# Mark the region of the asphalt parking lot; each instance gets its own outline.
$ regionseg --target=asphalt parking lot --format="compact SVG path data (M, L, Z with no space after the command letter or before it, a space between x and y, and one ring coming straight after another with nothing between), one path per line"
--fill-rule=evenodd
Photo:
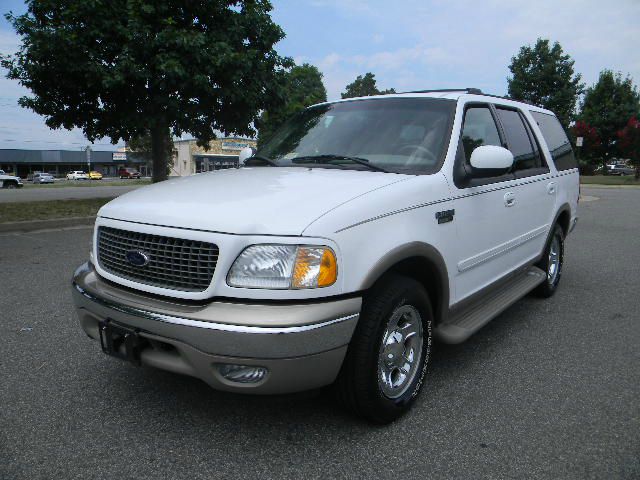
M515 478L640 479L640 234L640 189L582 189L592 200L581 203L578 227L567 242L564 275L557 295L548 301L528 297L517 303L464 344L456 346L437 345L425 388L413 411L392 426L374 428L338 410L329 392L272 398L239 396L215 392L198 380L146 368L138 368L107 357L80 330L71 308L70 277L75 267L87 258L91 229L0 235L0 479L62 478L444 478Z

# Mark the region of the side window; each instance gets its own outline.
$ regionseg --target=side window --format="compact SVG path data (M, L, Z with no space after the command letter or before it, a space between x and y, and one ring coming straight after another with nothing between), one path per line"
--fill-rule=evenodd
M462 130L462 141L466 158L466 162L470 164L470 158L473 150L479 146L488 145L501 146L500 136L492 115L490 109L485 106L475 106L467 109L465 113L463 129Z
M549 149L554 163L558 170L567 170L577 168L577 163L569 140L558 119L553 115L532 111L531 114L538 124Z
M514 154L514 172L542 167L542 161L537 147L528 132L521 114L517 111L498 108L497 113L505 133L507 144L507 148Z

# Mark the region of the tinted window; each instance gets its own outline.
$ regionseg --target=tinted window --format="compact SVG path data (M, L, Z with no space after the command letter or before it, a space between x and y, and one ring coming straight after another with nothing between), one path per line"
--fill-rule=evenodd
M560 123L557 118L553 115L546 114L532 111L531 114L536 121L540 128L543 136L551 153L552 158L558 170L565 170L577 168L577 163L569 140Z
M462 135L462 140L467 163L470 163L470 158L474 149L483 145L488 145L501 146L501 143L498 131L492 115L488 107L471 107L466 110Z
M507 148L514 154L514 171L538 168L542 166L539 152L535 149L521 116L517 111L512 110L498 109L497 112L504 130L507 142Z

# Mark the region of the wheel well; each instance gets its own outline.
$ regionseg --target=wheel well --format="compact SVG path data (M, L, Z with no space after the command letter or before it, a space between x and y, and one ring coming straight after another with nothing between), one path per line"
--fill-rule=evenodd
M435 265L430 261L423 257L416 256L404 259L390 267L385 273L394 272L411 278L419 282L424 287L428 294L431 302L436 323L442 318L444 299L444 289L442 284L441 273Z
M569 210L563 210L558 217L557 222L561 227L563 231L565 238L569 231L570 225L570 214Z

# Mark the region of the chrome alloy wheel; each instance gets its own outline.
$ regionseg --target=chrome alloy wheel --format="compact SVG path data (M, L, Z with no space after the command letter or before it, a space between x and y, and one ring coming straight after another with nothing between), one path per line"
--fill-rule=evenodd
M553 285L556 281L560 271L561 265L560 266L561 258L561 246L560 241L557 235L553 237L549 250L549 253L547 275L547 280L550 285Z
M388 323L381 342L378 363L378 383L382 392L387 398L394 399L403 395L412 383L418 371L423 347L423 328L421 315L417 309L410 305L403 305L394 311Z

